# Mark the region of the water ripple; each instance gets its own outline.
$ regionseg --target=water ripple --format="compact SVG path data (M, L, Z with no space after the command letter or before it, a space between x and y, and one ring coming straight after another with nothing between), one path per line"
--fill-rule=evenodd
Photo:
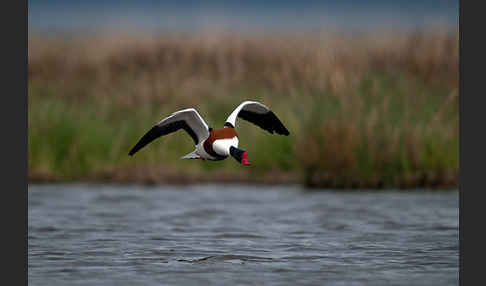
M293 285L297 284L329 285L457 285L459 265L458 193L386 192L347 193L329 192L304 192L295 188L219 186L194 186L185 190L168 186L146 188L134 186L130 187L52 185L52 192L46 184L40 188L32 184L29 188L28 269L29 285L235 285Z

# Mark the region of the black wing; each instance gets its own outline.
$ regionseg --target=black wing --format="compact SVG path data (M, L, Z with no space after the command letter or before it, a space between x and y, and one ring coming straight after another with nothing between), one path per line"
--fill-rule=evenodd
M163 125L165 126L159 126L157 125L151 128L137 143L130 151L129 154L131 156L148 144L159 137L176 131L180 129L184 129L192 138L197 145L198 143L198 138L196 134L183 119L178 121L176 121Z
M265 113L258 113L242 109L238 114L238 117L248 121L258 126L272 134L275 132L278 134L288 136L290 133L278 118L271 110Z
M230 126L234 128L236 125L236 121L237 117L241 118L250 122L258 126L272 134L275 132L278 134L288 136L290 133L274 113L266 106L261 103L254 101L244 101L237 107L233 111L229 116L225 122L225 126Z

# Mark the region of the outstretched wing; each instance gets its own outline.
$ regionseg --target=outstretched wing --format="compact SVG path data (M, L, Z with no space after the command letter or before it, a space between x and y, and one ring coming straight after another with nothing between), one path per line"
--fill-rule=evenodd
M176 112L165 118L156 125L151 128L137 143L130 151L129 156L134 154L149 143L161 136L169 134L183 128L193 139L196 145L203 140L204 140L209 136L208 125L194 108L190 108Z
M274 113L270 109L264 105L258 102L254 101L244 101L233 111L227 119L225 124L233 127L237 126L235 125L237 117L241 118L250 122L258 126L272 134L276 132L277 134L289 136L289 132Z

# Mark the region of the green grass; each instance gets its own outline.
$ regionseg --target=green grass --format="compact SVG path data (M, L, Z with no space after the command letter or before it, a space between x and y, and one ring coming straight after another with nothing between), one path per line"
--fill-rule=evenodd
M128 151L152 125L182 107L161 105L151 106L147 105L129 109L117 104L104 105L74 102L44 93L49 92L31 85L29 93L29 170L34 171L41 171L52 174L62 179L78 179L87 177L101 171L128 168L136 168L143 165L158 166L168 166L182 172L190 171L239 171L241 167L232 159L219 162L205 162L190 160L180 160L180 157L194 150L193 141L183 130L156 140L132 157L128 157ZM293 169L293 137L274 136L247 122L239 121L240 147L248 151L255 165L247 169L256 175L264 173L270 168L286 171ZM216 128L221 128L226 118L235 106L234 104L212 104L198 109L208 123Z
M364 186L380 187L411 186L419 184L451 184L444 176L458 173L458 132L457 99L444 103L440 88L431 90L413 81L404 83L404 79L389 79L382 74L366 80L352 93L340 97L331 93L304 94L297 100L289 98L285 101L275 101L271 91L261 92L257 99L269 105L287 126L291 133L289 137L270 134L246 121L239 120L240 148L248 151L252 167L244 168L231 159L220 162L206 162L178 159L194 149L192 140L183 130L152 142L133 157L127 156L128 151L151 126L174 111L187 106L155 104L128 108L118 104L92 104L88 102L75 102L49 94L49 90L43 90L32 84L29 93L29 170L40 171L68 180L82 179L103 171L128 170L145 166L170 168L182 173L227 172L245 172L259 179L271 171L298 174L307 185L343 187ZM211 126L219 128L236 105L251 96L245 96L249 91L243 90L229 99L214 104L209 100L196 107Z
M426 185L453 185L457 177L451 180L450 176L457 176L459 159L458 136L458 99L452 94L448 102L441 94L447 91L439 87L429 88L411 79L398 78L394 79L384 75L377 75L365 80L358 89L336 104L336 99L329 96L322 97L320 106L334 106L334 112L325 113L323 108L313 108L307 123L303 128L309 130L311 137L301 140L302 149L309 150L308 154L303 153L301 158L308 185L334 185L338 187L351 187L361 185L375 187L388 187ZM315 174L326 174L325 178L312 179Z

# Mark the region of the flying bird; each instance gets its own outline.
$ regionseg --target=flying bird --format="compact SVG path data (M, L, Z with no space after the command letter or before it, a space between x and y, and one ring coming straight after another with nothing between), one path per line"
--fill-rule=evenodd
M254 101L244 101L231 113L221 129L215 129L211 128L194 108L190 108L178 111L163 119L149 130L136 144L130 151L128 155L132 156L145 146L154 140L160 137L177 131L181 129L185 130L192 138L195 144L195 150L180 158L183 159L195 159L210 160L214 161L223 160L231 156L238 162L244 165L250 165L247 158L247 152L238 148L239 139L235 129L237 117L246 120L258 126L272 134L276 133L282 135L288 136L290 133L273 112L266 106L261 103Z

